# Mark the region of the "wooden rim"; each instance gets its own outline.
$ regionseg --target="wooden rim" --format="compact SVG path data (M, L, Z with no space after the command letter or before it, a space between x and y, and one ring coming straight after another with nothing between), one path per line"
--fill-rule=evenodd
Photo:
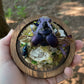
M16 48L16 44L17 38L20 32L24 27L26 25L34 20L36 20L42 16L37 16L35 17L31 17L26 19L19 25L18 25L13 34L12 37L10 45L11 54L14 61L19 68L25 73L33 77L38 78L48 78L56 76L64 71L65 67L68 67L71 63L73 59L75 52L75 42L74 41L70 43L70 51L68 56L65 62L59 67L55 70L49 71L47 72L35 71L29 68L25 65L24 65L20 59L19 60L18 54ZM49 16L52 20L52 21L57 23L57 24L61 25L63 29L67 32L68 35L71 35L70 29L62 22L58 19L54 17Z

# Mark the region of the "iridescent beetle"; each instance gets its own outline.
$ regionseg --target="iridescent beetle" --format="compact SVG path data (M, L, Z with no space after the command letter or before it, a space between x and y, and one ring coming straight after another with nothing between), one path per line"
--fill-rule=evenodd
M34 34L34 36L33 36L31 41L34 46L39 45L37 44L41 44L43 46L49 45L53 47L56 47L58 43L57 36L56 38L54 31L53 33L53 29L50 23L51 23L51 19L49 17L45 16L42 17L38 20L39 24L35 32L32 30Z

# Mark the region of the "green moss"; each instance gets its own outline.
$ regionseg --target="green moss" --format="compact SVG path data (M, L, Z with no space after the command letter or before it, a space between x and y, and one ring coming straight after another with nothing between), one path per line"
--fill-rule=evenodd
M37 62L33 60L32 61L31 63L37 65Z
M40 46L42 50L43 49L45 52L49 52L49 51L48 47L50 46Z
M49 64L53 62L53 61L52 57L49 57L47 61L48 64L49 62Z
M30 36L33 36L33 32L30 32L26 35Z
M61 54L63 53L60 53L58 58L61 59L63 55Z
M57 66L59 64L56 60L55 65Z
M56 52L53 52L52 55L55 56L56 54Z
M24 42L21 42L20 45L22 47L28 44Z

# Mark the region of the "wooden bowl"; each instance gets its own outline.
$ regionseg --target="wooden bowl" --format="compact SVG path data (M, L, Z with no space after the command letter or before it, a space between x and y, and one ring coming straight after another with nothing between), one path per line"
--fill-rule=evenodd
M36 17L31 17L26 19L19 25L17 27L14 32L12 36L10 47L11 53L11 55L14 61L19 68L20 70L29 75L36 78L48 78L56 76L60 74L64 71L65 67L68 67L71 63L73 59L75 52L75 44L74 39L70 44L69 51L67 55L68 55L66 59L57 67L52 68L51 70L47 69L48 70L42 69L40 69L35 66L35 67L30 64L27 64L22 58L21 60L21 55L18 42L18 38L20 35L22 30L23 31L26 27L26 26L30 24L32 21L37 20L42 16L38 16ZM69 28L62 22L58 19L54 17L49 16L49 18L51 18L53 22L54 22L60 25L64 30L67 34L67 35L71 35L71 32ZM73 40L73 37L72 38Z

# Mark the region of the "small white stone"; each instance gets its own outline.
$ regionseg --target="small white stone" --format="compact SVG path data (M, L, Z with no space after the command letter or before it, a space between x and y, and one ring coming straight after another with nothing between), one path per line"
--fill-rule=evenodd
M30 25L31 29L32 28L36 27L34 25Z
M57 29L54 29L54 32L57 32Z
M59 31L60 35L65 37L66 36L63 30L61 29L59 29Z
M21 41L22 42L20 43L25 45L26 43Z
M34 50L31 50L30 53L29 57L34 60L40 62L44 60L48 60L50 56L51 55L47 52L46 52L42 49L40 48L42 47L39 47Z

